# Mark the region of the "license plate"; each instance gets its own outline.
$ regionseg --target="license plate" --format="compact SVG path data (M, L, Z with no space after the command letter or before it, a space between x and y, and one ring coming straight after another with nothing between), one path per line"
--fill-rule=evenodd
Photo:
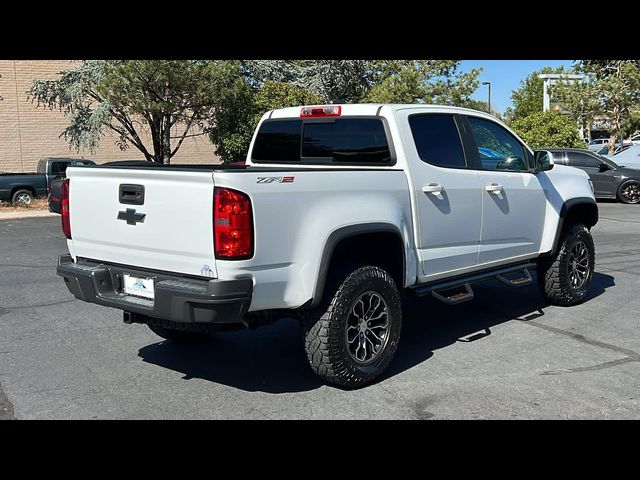
M154 299L154 280L150 278L145 278L133 276L128 274L123 274L124 282L124 292L129 295L138 296L150 299Z

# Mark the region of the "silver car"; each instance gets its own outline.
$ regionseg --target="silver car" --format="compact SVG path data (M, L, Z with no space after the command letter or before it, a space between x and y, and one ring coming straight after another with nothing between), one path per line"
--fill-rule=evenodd
M607 146L609 142L609 138L599 138L591 141L588 145L588 149L595 152L599 150L603 147Z

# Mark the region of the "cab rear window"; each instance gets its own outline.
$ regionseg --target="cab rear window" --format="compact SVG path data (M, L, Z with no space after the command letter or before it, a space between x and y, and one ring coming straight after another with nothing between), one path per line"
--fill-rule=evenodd
M290 162L356 164L391 164L392 157L384 126L380 118L340 118L329 121L309 121L285 119L267 120L261 125L254 144L251 159L255 162Z

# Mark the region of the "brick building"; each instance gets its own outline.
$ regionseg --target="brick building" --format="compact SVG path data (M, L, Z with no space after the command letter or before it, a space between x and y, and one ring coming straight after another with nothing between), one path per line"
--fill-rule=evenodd
M144 159L143 154L133 146L122 152L115 143L116 136L108 133L100 140L100 147L92 154L89 150L76 152L65 139L58 137L68 124L68 120L61 112L43 107L38 108L27 99L27 92L34 79L53 79L63 70L73 68L77 61L43 60L0 60L0 141L0 172L28 172L35 171L39 159L50 157L87 158L99 163L117 160ZM196 136L185 139L180 149L172 159L172 163L218 163L219 159L215 156L213 145L206 136ZM140 132L144 139L144 143L150 148L151 142L144 132Z

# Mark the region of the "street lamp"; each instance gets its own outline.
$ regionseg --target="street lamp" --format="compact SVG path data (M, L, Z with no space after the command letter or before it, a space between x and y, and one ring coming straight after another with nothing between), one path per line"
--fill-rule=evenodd
M488 110L489 114L492 114L491 107L491 82L485 81L481 83L483 84L481 85L487 85L488 87Z

